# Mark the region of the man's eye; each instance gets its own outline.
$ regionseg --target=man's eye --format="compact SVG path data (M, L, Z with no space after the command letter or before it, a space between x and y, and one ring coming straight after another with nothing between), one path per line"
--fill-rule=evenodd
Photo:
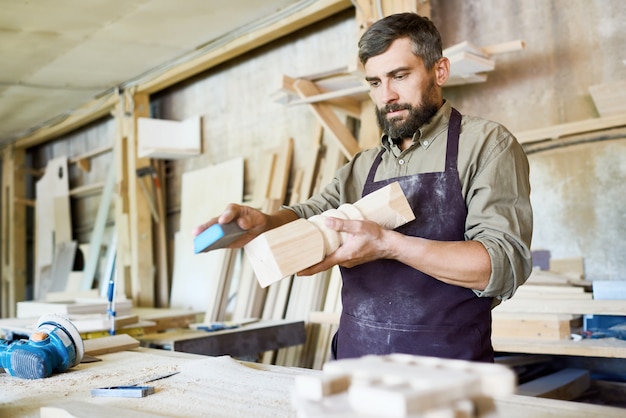
M406 78L406 74L397 74L393 77L397 80L401 80L405 78Z
M370 81L369 83L370 87L374 88L379 86L380 84L380 82L378 81Z

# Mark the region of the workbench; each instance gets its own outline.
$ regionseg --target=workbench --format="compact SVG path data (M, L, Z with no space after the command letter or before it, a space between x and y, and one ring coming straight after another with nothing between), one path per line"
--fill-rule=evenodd
M158 348L188 353L213 356L228 355L235 357L254 358L263 352L275 350L305 343L306 337L304 321L280 320L270 320L250 323L235 328L209 332L201 330L187 329L180 329L142 335L137 337L143 346L150 348Z
M0 372L0 417L55 417L66 416L95 418L102 417L246 417L265 418L296 417L298 412L291 402L295 376L302 374L320 374L320 371L237 361L228 356L210 357L141 347L132 350L100 355L101 362L82 363L64 373L37 380L21 380ZM587 418L591 416L624 417L624 409L514 395L505 399L495 399L500 417L513 418L539 418L558 417ZM155 387L155 393L143 398L91 397L90 390L96 388L138 383L176 371L180 373L147 384Z

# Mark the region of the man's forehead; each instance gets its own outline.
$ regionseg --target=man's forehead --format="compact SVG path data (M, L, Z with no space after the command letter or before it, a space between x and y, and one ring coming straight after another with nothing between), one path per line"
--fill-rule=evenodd
M423 68L423 63L420 57L416 56L413 52L412 45L408 38L400 38L392 43L386 51L376 56L371 57L364 65L365 74L367 78L376 77L380 77L391 74L400 69L420 69L420 63Z

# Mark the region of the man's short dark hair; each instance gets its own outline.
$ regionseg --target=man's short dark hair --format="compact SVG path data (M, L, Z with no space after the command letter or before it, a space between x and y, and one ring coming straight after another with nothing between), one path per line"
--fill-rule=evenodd
M372 57L379 55L385 52L396 39L407 37L412 41L414 54L422 59L426 68L431 69L442 57L442 43L440 34L434 24L427 18L408 12L391 15L375 22L362 36L359 42L359 59L363 65Z

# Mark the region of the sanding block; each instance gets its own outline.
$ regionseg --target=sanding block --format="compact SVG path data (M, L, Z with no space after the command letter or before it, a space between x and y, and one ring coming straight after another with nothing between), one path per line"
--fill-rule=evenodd
M239 227L236 222L231 222L226 224L214 224L199 234L194 239L194 251L196 254L225 247L247 232L247 231Z

